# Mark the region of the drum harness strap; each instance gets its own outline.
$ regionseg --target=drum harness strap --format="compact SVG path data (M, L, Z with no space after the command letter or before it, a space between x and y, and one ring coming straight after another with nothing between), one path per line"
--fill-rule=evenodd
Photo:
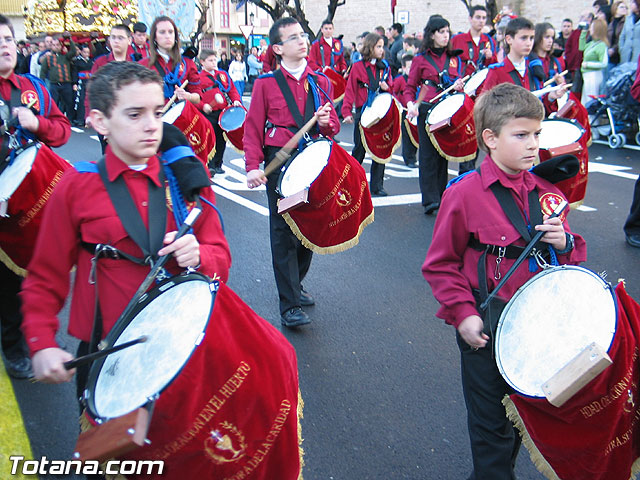
M330 66L333 70L335 63L334 56L338 56L342 54L344 48L341 43L341 49L338 51L334 51L333 45L334 39L332 38L331 50L330 59ZM324 49L326 42L323 37L317 40L319 43L319 47L321 55L322 66L323 68L326 66L325 61Z
M175 87L180 85L187 73L187 66L184 57L179 64L175 66L173 72L164 70L157 59L154 66L163 80L164 97L168 99L172 97ZM182 75L178 74L182 65L183 71Z
M162 247L166 226L165 176L162 168L159 169L159 176L160 186L155 185L151 180L148 181L149 229L147 230L122 176L113 181L109 181L104 156L97 163L98 171L118 216L127 233L143 252L144 258L138 258L123 252L110 245L104 244L90 244L82 241L82 247L94 254L89 282L95 285L95 297L94 320L89 348L89 353L95 352L102 336L102 321L99 304L97 278L97 262L99 258L126 259L140 265L148 265L152 267L154 262L157 258L157 253ZM168 278L165 272L159 279Z
M526 69L526 74L529 78L529 90L532 91L536 90L536 85L537 85L535 76L533 74L533 70L530 66L527 60ZM526 88L522 80L522 78L516 70L510 70L509 74L513 81L515 85L522 86L520 87Z
M532 220L525 223L525 217L516 204L511 192L497 180L489 187L496 198L506 216L524 240L528 243L535 234L532 225L542 224L543 220L537 188L533 189L528 195L529 212ZM486 260L488 254L497 254L494 279L498 280L502 277L500 266L503 258L516 259L525 248L512 245L504 247L496 245L490 245L482 244L477 238L472 238L469 243L470 248L483 252L478 261L478 271L479 291L474 291L478 307L486 300L489 294L488 290ZM505 304L496 298L496 302L490 302L482 316L485 324L484 331L493 338L499 317ZM544 256L547 252L552 264L558 264L552 248L537 246L532 251L529 265L530 271L535 271L536 265L542 268L548 264ZM480 167L476 170L480 175Z
M273 75L282 93L288 108L292 115L297 127L288 127L275 125L270 122L266 122L265 129L273 129L270 135L273 136L276 128L285 128L296 134L297 130L303 127L306 121L310 120L319 106L316 101L315 85L316 83L315 78L312 74L308 74L309 88L307 99L305 106L305 115L303 117L298 107L291 90L281 69L277 69ZM300 150L311 141L311 136L307 133L301 140L299 147ZM319 134L319 129L316 124L313 129L316 135Z
M215 77L207 73L206 75L210 80L214 82L215 85L208 87L202 89L202 94L213 89L218 88L221 92L225 99L228 105L230 105L233 103L230 98L228 94L231 88L232 83L229 80L229 85L225 88L218 73Z

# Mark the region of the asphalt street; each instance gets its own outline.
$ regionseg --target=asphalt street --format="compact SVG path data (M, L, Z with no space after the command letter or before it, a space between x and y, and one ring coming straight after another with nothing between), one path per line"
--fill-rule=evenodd
M358 246L336 255L315 255L304 286L316 298L316 306L307 308L313 323L295 331L282 329L279 322L278 301L270 258L265 190L247 191L241 157L229 147L224 161L225 174L215 176L218 207L222 212L233 259L229 285L258 313L283 332L297 351L302 395L305 403L303 429L306 480L415 479L464 480L472 469L466 429L466 415L460 384L459 357L453 328L434 317L438 306L420 270L431 239L435 217L422 214L416 170L406 168L399 156L388 166L384 185L390 197L375 200L375 222L365 229ZM585 266L597 272L607 272L607 279L613 283L624 277L630 295L640 300L640 250L626 246L622 229L631 201L634 183L640 170L640 152L632 149L613 150L595 143L590 149L590 175L587 196L583 206L568 216L573 230L586 237L589 258ZM13 381L35 458L45 455L50 459L70 458L77 435L77 413L73 384L55 386ZM100 153L99 145L90 132L74 132L69 143L57 151L71 162L97 159ZM520 480L542 479L523 448L516 471ZM346 149L351 150L352 126L344 126L338 138ZM60 333L60 343L73 352L76 342ZM67 312L63 311L59 317L65 325Z

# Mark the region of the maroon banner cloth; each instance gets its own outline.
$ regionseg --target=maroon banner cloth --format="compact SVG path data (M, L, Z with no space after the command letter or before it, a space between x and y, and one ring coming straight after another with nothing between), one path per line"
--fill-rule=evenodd
M640 398L638 394L640 331L640 306L629 296L621 282L616 289L618 314L617 329L613 343L608 353L613 363L560 408L554 407L544 399L533 399L514 394L504 401L509 416L521 430L523 442L530 451L534 463L548 479L577 480L629 480L640 468L640 425Z
M156 402L148 435L152 444L129 453L119 460L165 460L163 480L210 479L297 480L301 472L298 421L299 397L297 363L294 349L274 327L251 310L229 287L222 283L215 300L213 313L204 339L179 375ZM147 478L133 475L129 479Z
M189 142L196 155L203 163L207 167L209 160L211 160L215 154L216 148L216 141L214 132L211 124L203 114L189 101L184 101L185 104L181 114L173 123L177 127L181 130Z
M453 162L462 162L474 159L478 150L475 126L473 115L474 102L470 97L465 95L464 101L461 107L452 116L449 120L446 125L430 125L426 123L425 127L433 145L443 158Z
M365 128L360 123L359 127L363 145L373 160L379 163L387 163L391 160L393 152L401 143L401 117L399 104L395 98L394 98L386 115L371 127Z
M44 144L40 144L39 149L31 169L20 185L8 200L7 217L0 217L0 260L11 270L18 275L26 277L26 267L31 259L42 219L42 212L55 186L61 178L64 171L72 166Z
M341 252L356 245L364 228L373 221L374 215L372 202L365 171L359 163L337 143L333 142L329 162L309 189L308 203L286 213L282 216L298 239L308 248L314 252L324 254Z

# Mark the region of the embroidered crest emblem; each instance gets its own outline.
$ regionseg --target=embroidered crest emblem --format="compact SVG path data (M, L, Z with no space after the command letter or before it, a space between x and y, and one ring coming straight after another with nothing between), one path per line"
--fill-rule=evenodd
M35 100L35 104L31 107L38 109L40 108L39 101L38 97L35 91L31 90L28 90L21 93L21 102L23 105L27 105L31 102Z
M340 51L340 42L336 41L334 44L335 51L338 52Z
M388 132L387 132L383 134L383 139L388 142L390 141L392 137L390 133Z
M305 92L308 93L309 91L309 84L308 79L305 79L305 81L303 85L304 87Z
M193 146L197 146L201 144L201 139L199 135L195 132L191 132L188 137L189 141Z
M210 434L206 439L204 443L205 451L212 461L217 464L222 464L236 462L246 455L247 444L244 435L239 431L237 427L227 421L218 425Z
M474 125L470 123L467 123L465 126L465 130L468 135L470 135L474 134L474 129L475 131Z
M336 196L336 202L339 206L344 207L346 207L352 203L352 197L350 193L348 191L344 189L340 189Z
M564 199L561 195L555 193L547 192L540 197L540 202L541 210L544 215L551 215L554 211ZM567 210L566 208L560 216L560 217L563 222L566 218Z
M458 64L458 62L457 58L451 58L450 60L449 67L452 68L457 68Z

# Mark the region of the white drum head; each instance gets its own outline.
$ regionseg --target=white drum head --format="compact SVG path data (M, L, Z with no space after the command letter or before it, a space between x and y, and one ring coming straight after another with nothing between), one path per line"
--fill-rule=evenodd
M40 147L40 143L28 147L16 156L12 164L6 167L0 176L0 201L5 201L9 199L14 192L15 192L31 170Z
M578 142L584 132L579 126L567 120L561 119L547 119L542 122L542 129L539 138L539 147L542 149L550 149L572 144Z
M180 371L201 339L210 315L213 299L210 282L201 279L174 284L170 282L163 285L169 290L156 297L137 314L119 336L113 346L137 339L142 336L147 336L149 340L110 355L106 358L99 371L92 394L93 413L101 418L113 418L126 414L147 403L149 399L163 390Z
M485 68L474 73L469 80L465 83L464 88L464 93L470 96L475 95L476 91L482 84L485 80L489 72L489 68Z
M373 125L385 116L391 107L393 99L392 95L387 93L382 93L377 95L372 102L371 106L365 108L361 117L361 124L367 128Z
M517 391L525 395L536 397L545 397L541 386L593 341L606 351L610 348L616 329L616 303L611 287L596 274L582 267L565 265L547 269L531 279L520 288L506 306L500 318L496 332L495 353L497 366L505 381Z
M173 105L168 111L164 113L162 118L163 122L170 124L174 124L178 117L179 118L183 111L185 106L185 101L181 101Z
M331 150L332 142L326 139L322 139L314 142L309 145L301 152L296 155L281 175L279 189L283 197L288 197L310 187L313 182L320 174L329 161Z
M465 99L465 95L461 93L457 93L443 99L434 106L429 112L427 118L427 124L434 125L451 118L462 106Z

